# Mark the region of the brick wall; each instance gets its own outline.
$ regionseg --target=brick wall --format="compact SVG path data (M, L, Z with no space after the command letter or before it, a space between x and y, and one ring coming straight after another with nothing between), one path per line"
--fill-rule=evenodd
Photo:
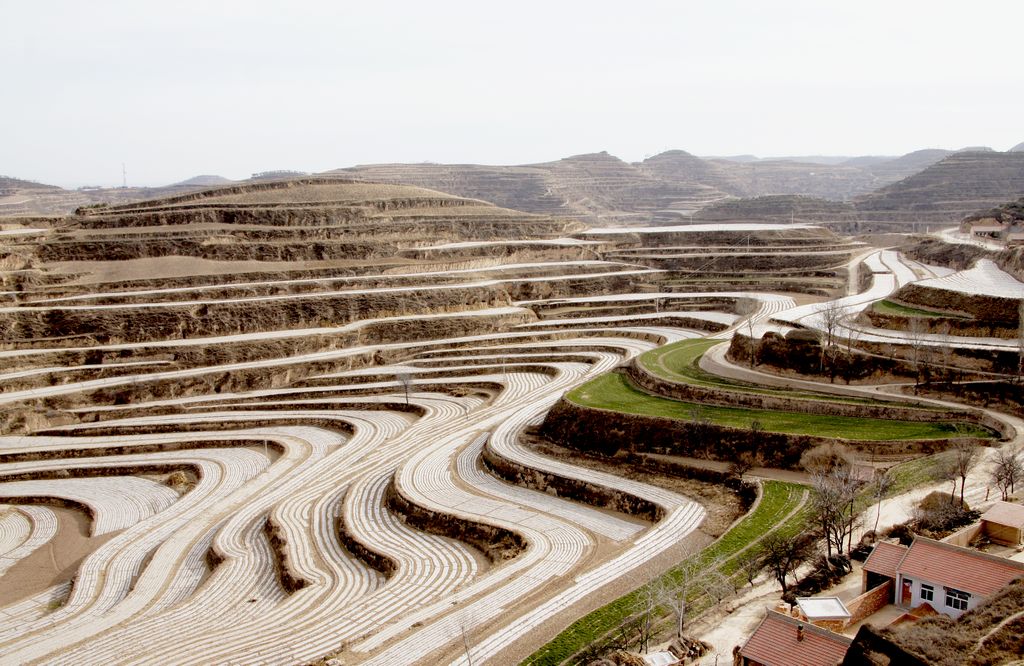
M859 596L846 605L851 614L847 627L868 617L890 603L892 597L894 581L890 580L884 584L876 587Z
M841 633L847 625L846 620L819 620L811 623L816 626L836 633Z

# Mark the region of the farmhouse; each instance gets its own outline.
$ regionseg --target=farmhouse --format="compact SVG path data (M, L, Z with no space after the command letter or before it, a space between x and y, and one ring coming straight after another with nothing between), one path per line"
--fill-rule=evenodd
M911 609L927 604L935 610L954 618L975 607L1017 578L1024 576L1024 563L1006 559L974 550L918 536L909 547L885 543L878 544L864 563L863 586L864 592L890 580L894 582L893 603Z
M1024 242L1024 229L1015 220L1002 220L990 217L980 219L966 220L960 224L960 232L975 238L989 240L1001 240L1007 245L1017 245Z
M852 639L778 612L768 610L766 615L739 652L742 666L834 666L842 661Z

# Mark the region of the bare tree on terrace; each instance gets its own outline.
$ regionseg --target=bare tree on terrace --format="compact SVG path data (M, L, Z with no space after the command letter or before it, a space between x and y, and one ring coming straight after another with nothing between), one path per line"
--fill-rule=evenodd
M820 349L819 372L824 372L825 357L830 357L830 368L831 380L834 381L835 375L835 354L838 347L838 332L844 312L843 307L837 300L826 302L818 312L821 328L817 330L817 336Z
M677 638L682 638L685 630L685 621L688 610L688 602L694 585L701 574L700 569L693 560L688 560L678 567L674 585L665 585L661 592L662 603L672 612L676 620L676 632Z
M395 376L397 381L404 389L405 400L405 404L409 405L409 397L410 387L412 383L412 376L408 371L397 372Z
M919 317L913 317L909 320L906 340L911 352L911 363L915 373L915 388L920 385L922 373L921 371L922 365L925 361L924 357L926 349L926 325Z
M838 555L848 547L847 542L852 541L855 513L854 505L859 484L852 474L852 466L838 466L827 472L820 472L812 474L812 483L815 493L813 505L815 515L826 541L827 554L830 558L834 549Z
M822 327L826 336L825 343L827 347L832 347L836 341L836 335L841 323L841 320L845 310L838 300L833 300L827 302L822 310L819 311Z
M947 322L942 327L938 334L938 350L941 357L941 372L947 384L952 379L952 361L953 349L949 323Z
M1014 485L1024 477L1024 466L1016 452L1000 449L996 454L990 474L992 480L1000 490L1002 499L1006 500L1014 491Z
M811 542L799 536L795 537L784 537L775 532L771 532L761 540L762 550L761 562L772 574L775 579L780 585L784 594L788 591L788 577L805 561L812 551Z
M872 494L877 504L876 519L874 523L873 531L877 536L878 524L880 519L881 505L881 501L888 495L894 484L894 479L889 475L887 471L881 471L876 473L872 481Z
M964 502L966 478L970 471L974 466L978 459L980 451L979 447L973 442L961 439L957 441L954 447L954 458L955 470L961 481L960 494L961 506Z

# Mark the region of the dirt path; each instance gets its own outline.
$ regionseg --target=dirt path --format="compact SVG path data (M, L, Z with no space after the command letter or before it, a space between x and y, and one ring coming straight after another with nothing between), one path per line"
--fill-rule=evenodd
M0 608L72 579L78 571L80 563L97 548L118 533L112 532L96 537L90 537L91 519L81 511L57 506L48 506L58 518L58 530L55 537L15 564L4 574L0 588Z
M762 467L752 467L746 474L755 478L795 483L806 485L810 485L810 475L805 472ZM649 458L682 464L693 467L721 472L728 472L729 463L711 460L664 454L646 454Z

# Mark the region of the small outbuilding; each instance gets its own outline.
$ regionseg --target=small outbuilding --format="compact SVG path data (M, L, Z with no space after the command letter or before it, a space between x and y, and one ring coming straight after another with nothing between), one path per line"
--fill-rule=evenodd
M1010 503L1000 500L981 516L981 532L993 542L1009 546L1019 546L1024 543L1024 505Z
M837 632L841 632L851 618L851 613L839 598L834 597L801 597L796 599L800 614L811 624Z

